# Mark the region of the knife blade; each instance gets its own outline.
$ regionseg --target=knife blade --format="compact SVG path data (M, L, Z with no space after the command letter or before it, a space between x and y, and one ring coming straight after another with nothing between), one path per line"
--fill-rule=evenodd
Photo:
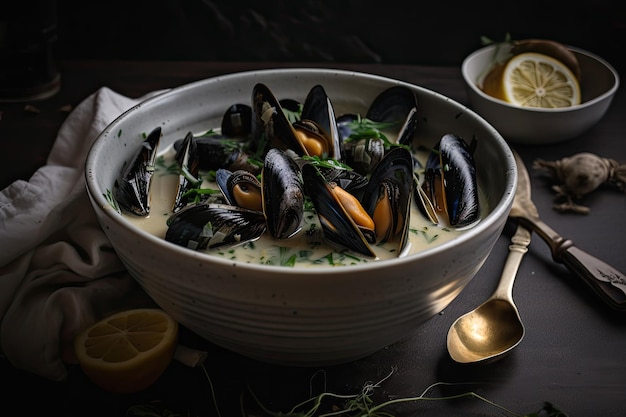
M563 237L540 219L538 211L531 198L531 186L530 177L523 161L517 152L513 151L517 166L518 176L517 187L509 217L517 221L539 235L549 246L553 260L566 266L572 273L580 278L606 303L615 310L626 311L626 275L608 264L577 247L572 240Z

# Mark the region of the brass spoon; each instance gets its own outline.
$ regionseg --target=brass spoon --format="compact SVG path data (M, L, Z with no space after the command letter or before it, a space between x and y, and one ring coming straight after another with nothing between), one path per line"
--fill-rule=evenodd
M517 308L513 301L512 292L515 277L522 259L530 242L531 232L519 225L512 239L511 243L500 281L494 293L482 305L458 318L450 327L447 337L447 349L452 359L459 363L485 363L494 361L506 355L520 343L524 336L525 330Z

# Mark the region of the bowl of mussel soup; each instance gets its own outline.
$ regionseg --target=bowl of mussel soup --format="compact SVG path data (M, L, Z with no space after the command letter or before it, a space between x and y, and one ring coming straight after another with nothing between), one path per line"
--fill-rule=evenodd
M264 70L230 74L181 86L149 99L121 115L100 134L89 153L86 164L87 190L97 217L119 257L147 294L179 323L214 344L263 362L299 366L319 366L346 362L365 357L412 334L418 326L447 307L479 271L503 229L512 204L517 175L513 154L500 134L474 111L434 91L393 79L350 71L304 68Z

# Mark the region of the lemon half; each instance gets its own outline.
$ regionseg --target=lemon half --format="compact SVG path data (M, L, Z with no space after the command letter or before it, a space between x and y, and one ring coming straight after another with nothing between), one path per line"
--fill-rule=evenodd
M580 104L581 100L580 86L578 80L571 70L561 62L547 55L533 52L526 52L514 56L507 62L502 74L502 91L503 99L509 103L523 107L550 108L559 108L568 107Z
M149 308L123 311L112 315L98 322L81 332L75 340L74 346L76 355L83 371L90 380L105 390L115 393L130 393L142 390L153 384L171 363L177 345L178 323L162 310Z

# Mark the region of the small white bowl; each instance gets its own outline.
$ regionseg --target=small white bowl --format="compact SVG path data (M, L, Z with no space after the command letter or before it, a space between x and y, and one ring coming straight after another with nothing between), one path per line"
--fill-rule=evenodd
M575 54L579 62L582 78L580 83L582 96L581 104L572 107L556 109L522 108L493 97L483 92L479 86L492 63L497 45L489 45L470 54L462 63L462 75L468 91L470 107L492 124L508 142L512 143L537 145L557 143L576 138L598 123L607 111L619 86L619 77L617 71L605 60L589 52L573 47L569 47Z
M268 362L291 365L316 366L345 362L361 358L406 337L449 304L473 278L488 257L504 226L511 207L517 179L516 165L511 149L495 129L473 111L447 97L421 87L374 75L329 69L276 69L224 75L179 87L149 99L126 112L108 126L97 139L89 153L85 169L88 194L100 223L122 261L148 294L180 323L211 342L247 356ZM345 267L282 267L234 261L191 250L156 237L141 229L113 209L107 197L123 167L133 156L144 140L143 133L161 125L164 133L162 140L167 146L190 130L201 132L219 125L225 110L234 103L250 103L254 84L264 82L278 97L302 100L311 87L319 83L324 87L337 107L363 112L377 94L392 86L403 85L414 91L419 100L422 116L416 140L431 147L446 133L454 133L468 139L477 138L475 153L477 172L486 200L485 215L477 225L451 240L410 256Z

